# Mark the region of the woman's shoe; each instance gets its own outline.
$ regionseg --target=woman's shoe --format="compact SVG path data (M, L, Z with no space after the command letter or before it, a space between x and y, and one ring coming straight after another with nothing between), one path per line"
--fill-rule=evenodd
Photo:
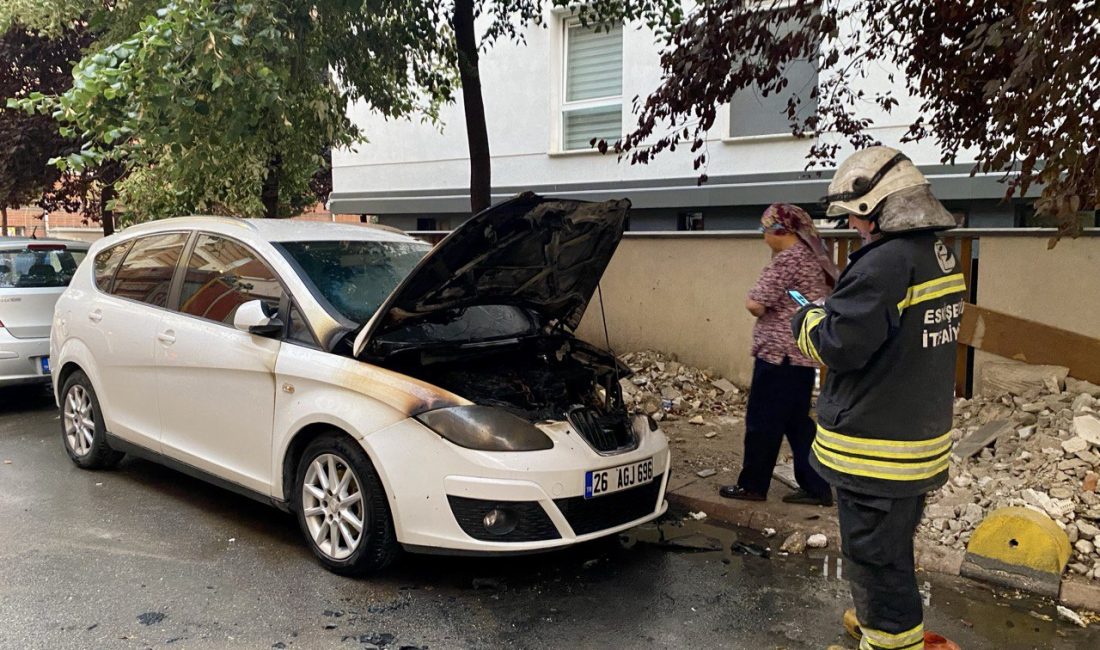
M738 485L728 485L720 487L719 491L720 496L726 498L753 501L766 501L766 495L761 494L748 491Z

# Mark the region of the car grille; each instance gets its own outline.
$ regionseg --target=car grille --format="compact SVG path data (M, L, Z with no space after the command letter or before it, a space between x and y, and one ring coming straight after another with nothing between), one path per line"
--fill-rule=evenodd
M578 536L614 527L640 518L655 511L662 483L663 475L657 475L650 483L618 492L589 499L580 496L554 500L556 504Z
M602 452L611 452L632 449L637 445L627 417L599 416L593 409L582 406L577 406L568 411L567 418L575 430L596 450Z
M486 541L511 542L521 542L551 540L561 538L559 533L541 505L536 501L494 501L447 495L452 512L463 531L475 539ZM486 530L482 522L484 515L495 507L507 508L518 516L518 522L515 530L503 535L495 535Z

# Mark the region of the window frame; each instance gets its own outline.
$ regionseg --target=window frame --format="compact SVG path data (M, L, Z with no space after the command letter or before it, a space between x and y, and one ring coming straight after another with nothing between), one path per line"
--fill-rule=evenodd
M789 119L787 122L785 130L780 132L745 135L735 135L733 131L734 114L732 100L725 102L722 106L725 113L723 142L730 144L762 142L788 140L800 140L811 139L817 136L811 133L796 135L791 132ZM781 10L789 7L793 4L793 0L780 0L772 3L765 0L755 0L748 3L747 9L756 12L767 12ZM758 93L756 86L744 89L739 92L752 91ZM819 76L815 81L817 88L821 87ZM815 98L815 112L821 98ZM818 43L818 57L821 57L821 44Z
M110 248L129 244L129 248L119 262L111 276L109 290L103 292L95 281L94 268L94 257L92 268L93 277L92 282L93 288L106 296L155 309L169 310L173 297L174 284L179 270L180 261L185 258L191 238L191 231L181 229L158 232L137 236L119 243ZM165 305L161 306L127 297L113 293L117 279L118 273L129 258L138 242L148 238L168 236L169 235L186 235L180 257L176 262L169 283L169 289Z
M581 110L617 106L619 110L620 131L622 130L623 110L623 85L622 80L625 61L624 55L619 69L620 77L620 90L618 95L610 95L602 97L573 101L568 100L570 37L570 28L583 27L579 18L575 16L569 16L561 19L561 50L560 54L559 97L556 119L558 136L554 153L563 154L587 153L597 151L596 147L588 146L570 149L566 147L567 138L566 113ZM623 38L619 45L625 51L625 28L619 25Z
M194 230L191 234L175 270L166 308L176 314L203 322L218 325L248 335L231 324L182 311L180 305L182 290L190 260L200 238L204 235L229 241L243 248L259 261L276 279L282 291L278 306L279 316L284 319L283 330L279 338L282 342L311 347L307 343L290 338L289 325L290 319L283 315L289 315L292 304L302 316L308 332L313 341L313 347L319 348L316 332L301 308L294 299L284 279L272 266L268 259L250 245L234 237L220 233L202 230Z

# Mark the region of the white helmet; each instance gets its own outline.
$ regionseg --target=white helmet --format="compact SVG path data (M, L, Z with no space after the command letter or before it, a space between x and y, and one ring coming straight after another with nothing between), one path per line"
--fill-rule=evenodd
M873 146L855 152L840 165L829 186L829 195L822 200L828 204L827 216L836 217L851 214L863 219L877 221L882 232L901 232L910 230L951 228L956 225L953 217L931 193L929 182L905 154L886 146Z

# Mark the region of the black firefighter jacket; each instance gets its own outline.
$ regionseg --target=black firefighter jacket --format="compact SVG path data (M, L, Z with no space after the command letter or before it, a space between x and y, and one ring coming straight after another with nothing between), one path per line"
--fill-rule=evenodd
M889 497L916 496L937 488L946 481L951 444L956 344L966 286L955 256L933 232L919 232L886 237L855 252L823 307L810 305L798 311L791 324L800 349L829 369L816 407L818 427L810 463L834 486L870 495Z

